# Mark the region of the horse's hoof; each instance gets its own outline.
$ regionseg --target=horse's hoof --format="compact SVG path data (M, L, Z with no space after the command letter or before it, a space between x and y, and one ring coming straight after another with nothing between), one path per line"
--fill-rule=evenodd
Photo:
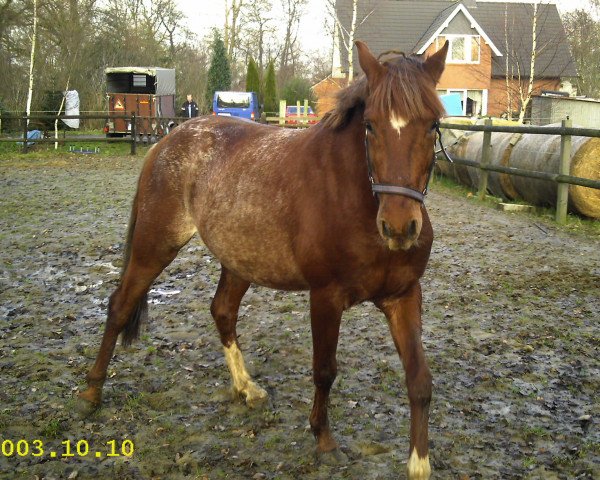
M327 452L316 451L316 458L317 464L321 464L331 466L339 466L347 464L349 458L343 453L339 447Z
M100 408L101 401L95 393L90 393L89 389L83 392L80 392L76 400L75 407L76 412L82 417L84 418L88 417Z
M245 401L247 406L252 409L259 407L267 403L268 399L268 392L254 383L249 383L241 394L245 397Z

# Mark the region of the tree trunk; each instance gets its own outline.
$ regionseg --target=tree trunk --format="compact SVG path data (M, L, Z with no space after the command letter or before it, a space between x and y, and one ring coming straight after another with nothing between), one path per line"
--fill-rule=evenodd
M534 84L535 66L537 43L537 12L538 4L536 1L533 5L532 34L532 49L529 80L526 93L521 95L521 107L519 115L519 122L523 123L525 116L527 107L531 99Z
M509 5L505 4L505 22L504 26L505 32L505 78L506 84L507 106L507 118L509 121L512 120L512 84L513 74L509 75L509 53L508 30L508 6Z
M353 0L353 8L351 28L350 27L348 46L348 83L350 84L353 80L353 57L354 39L356 28L357 14L358 4L358 0Z
M32 98L33 93L34 75L33 77L34 70L35 52L36 48L37 34L37 24L38 20L37 9L37 0L33 0L33 23L32 40L30 58L29 81L28 93L27 100L26 111L27 117L30 117ZM27 119L27 125L29 125L29 118Z

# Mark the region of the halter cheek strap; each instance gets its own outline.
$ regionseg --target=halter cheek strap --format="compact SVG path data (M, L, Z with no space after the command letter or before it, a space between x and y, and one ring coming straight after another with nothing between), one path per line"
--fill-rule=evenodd
M428 187L436 162L436 158L435 143L439 140L441 151L449 162L453 163L451 158L448 155L442 143L442 138L440 130L439 122L435 122L434 126L436 134L436 138L434 141L434 151L432 161L428 173L426 182L423 191L419 191L412 188L383 183L378 183L374 181L373 168L369 150L368 137L368 131L365 132L365 147L369 178L374 196L378 199L378 194L392 194L405 196L413 199L423 204L428 191Z

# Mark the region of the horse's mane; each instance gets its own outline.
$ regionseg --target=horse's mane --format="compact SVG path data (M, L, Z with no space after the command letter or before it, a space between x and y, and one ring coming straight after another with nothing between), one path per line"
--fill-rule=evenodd
M363 112L367 96L371 99L377 109L388 115L393 114L408 121L418 118L441 117L444 113L444 109L435 89L434 83L424 68L422 59L414 56L406 56L402 54L385 61L383 64L386 68L385 74L376 87L371 92L365 74L338 93L335 108L324 116L322 123L327 127L335 129L345 126L357 111Z

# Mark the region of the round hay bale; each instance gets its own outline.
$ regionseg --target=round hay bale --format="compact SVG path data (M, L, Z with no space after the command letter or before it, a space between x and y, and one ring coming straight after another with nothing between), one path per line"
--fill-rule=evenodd
M474 132L455 130L446 130L447 134L443 136L443 140L451 156L480 162L483 139L483 132ZM456 164L452 165L442 162L439 169L441 173L468 187L477 187L479 183L480 169ZM507 165L510 152L506 152L507 148L512 149L512 145L509 144L512 134L498 133L492 133L492 164L498 164ZM512 196L506 193L501 184L501 180L508 175L489 172L488 188L493 195L509 198L515 198L516 194L511 190ZM444 122L462 124L474 124L481 125L485 123L485 118L476 119L457 117L451 117L444 120ZM493 125L520 125L518 122L494 118ZM460 139L457 143L456 139Z
M462 158L462 145L463 139L473 133L468 131L445 128L441 130L442 136L442 142L451 158L454 157ZM465 177L464 167L451 164L442 159L438 164L437 170L443 175L469 187L470 183L465 183L460 179ZM462 117L447 117L443 119L444 123L464 125L471 125L475 123L475 119ZM457 173L457 166L459 170Z
M574 176L596 180L600 180L600 138L577 137L573 137L573 153L571 159L571 175ZM574 211L591 218L600 219L600 190L574 185L570 185L569 190L570 207ZM585 139L580 143L575 139ZM578 144L578 149L574 146Z
M501 132L493 132L491 140L490 165L507 165L512 149L511 140L514 134ZM484 132L477 132L469 138L469 143L466 149L464 158L481 162ZM505 192L502 186L501 177L509 177L508 175L490 171L488 173L488 191L493 195L497 197L508 198L514 199L516 197L509 197ZM475 187L479 185L481 174L481 169L467 166L467 170L470 177L471 184Z
M474 161L481 161L483 137L483 132L475 132L467 138L463 156L461 158ZM465 170L469 178L469 184L474 187L478 187L479 184L480 172L479 168L464 166Z
M510 158L510 166L530 170L554 173L559 171L561 141L560 136L526 134L514 148ZM596 180L600 180L600 139L578 136L572 136L570 175ZM557 199L557 187L556 182L513 176L512 183L521 198L535 205L555 207ZM593 218L600 218L600 190L571 185L569 189L569 207L572 212ZM547 126L559 126L556 124Z
M514 134L502 132L493 132L491 139L491 146L490 165L508 166L508 163L513 146L517 142L512 138L517 135L519 139L522 134ZM517 193L512 186L510 175L490 171L488 175L488 191L494 196L512 200L518 198ZM493 118L493 126L522 126L521 122L499 118ZM480 169L470 169L471 175L476 185L479 185ZM475 124L485 124L485 119L481 118ZM476 159L481 161L481 148ZM483 142L483 135L481 138L481 147Z
M441 141L448 152L452 152L453 147L460 141L465 132L463 131L451 129L441 129ZM442 153L438 153L438 158L441 159L436 166L436 171L449 178L456 180L453 165L445 160ZM453 123L462 123L460 122L455 122L453 118L443 120ZM436 145L436 150L442 147Z
M473 186L469 173L467 165L452 164L453 171L453 175L456 181L465 186L469 187ZM456 158L469 159L466 155L468 146L471 141L470 139L473 135L464 135L460 140L455 146L452 150L452 153Z
M435 174L438 175L440 174L446 177L454 179L452 165L446 161L444 160L440 160L436 163L435 170Z
M519 198L518 193L515 188L512 181L513 176L508 174L498 174L498 181L504 197L510 200L515 200ZM510 162L510 158L514 147L521 139L523 135L518 133L511 134L509 142L503 152L501 157L499 157L499 165L504 166L509 166Z
M560 144L560 137L552 135L526 134L514 147L510 159L510 166L521 169L553 173L558 171ZM556 184L551 181L541 180L518 176L513 176L512 183L520 198L535 205L552 206L556 204Z

